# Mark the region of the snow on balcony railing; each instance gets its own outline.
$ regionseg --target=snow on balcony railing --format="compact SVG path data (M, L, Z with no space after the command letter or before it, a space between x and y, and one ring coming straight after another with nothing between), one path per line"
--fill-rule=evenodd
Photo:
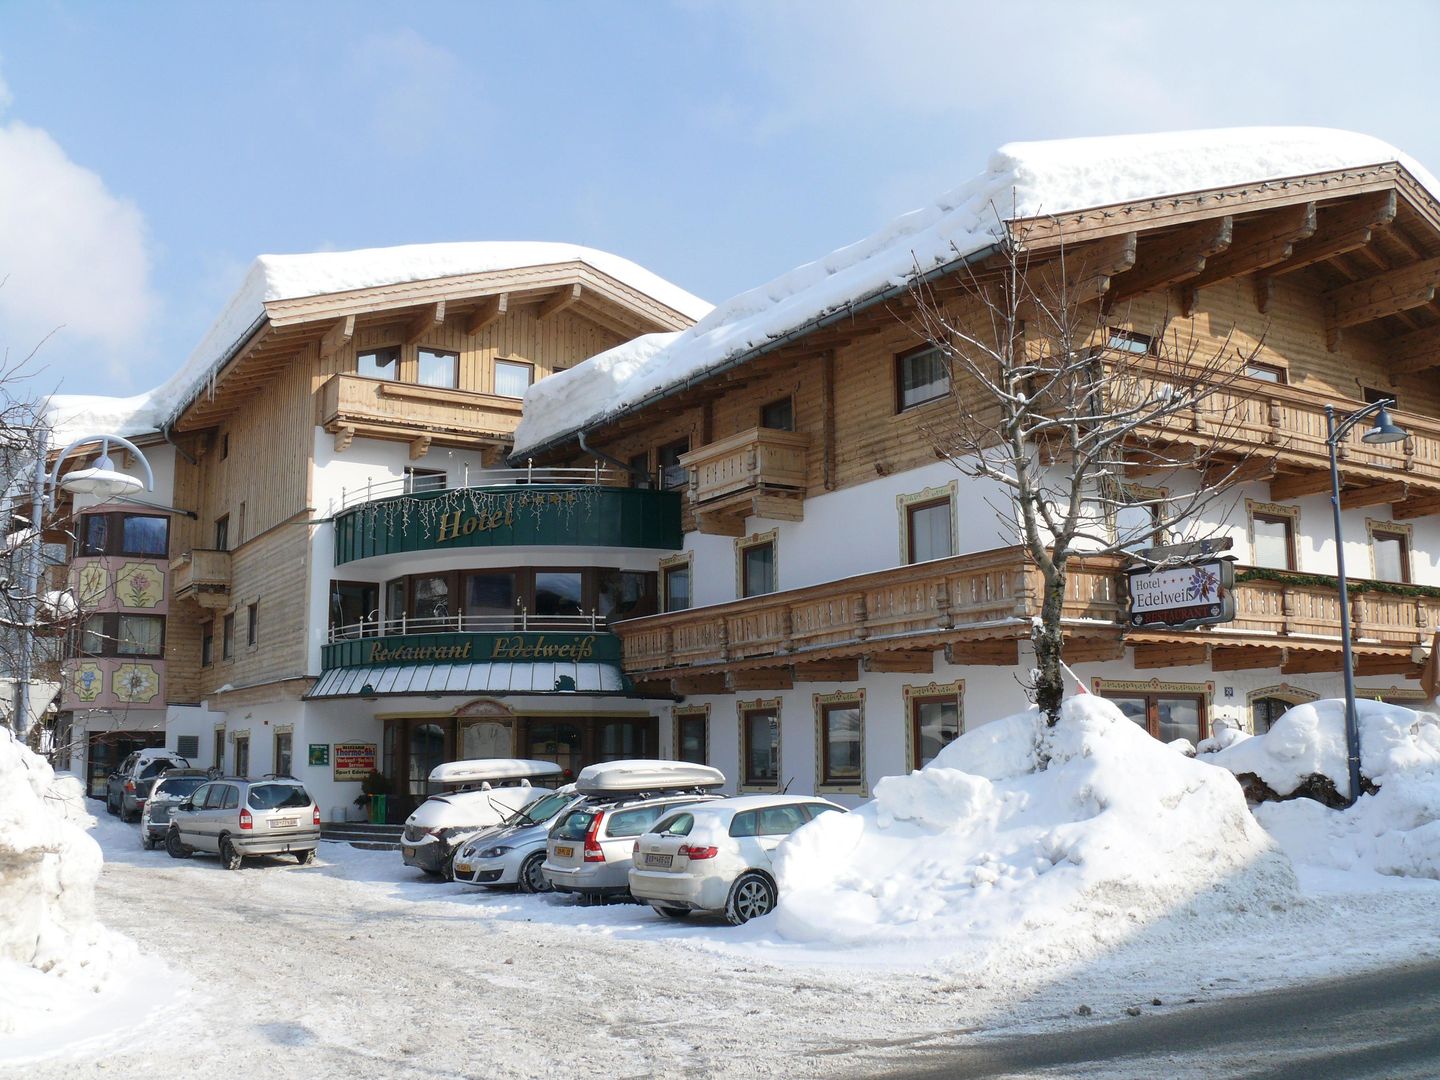
M330 628L327 643L332 644L343 641L371 637L395 636L411 634L467 633L511 633L543 630L571 632L600 632L609 630L606 615L594 612L565 615L541 615L520 610L513 614L429 617L402 617L391 619L372 618Z
M467 488L496 486L555 485L630 486L636 478L627 470L604 467L598 462L590 467L534 467L475 470L465 467L456 483L451 483L448 476L415 475L389 478L378 481L367 480L362 487L342 487L339 497L330 499L328 516L333 517L352 507L373 501L401 496Z

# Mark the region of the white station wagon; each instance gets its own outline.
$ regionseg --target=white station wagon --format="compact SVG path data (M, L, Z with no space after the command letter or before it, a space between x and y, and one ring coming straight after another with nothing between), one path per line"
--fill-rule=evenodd
M636 840L629 876L630 891L636 900L650 903L659 914L677 919L696 911L723 914L735 926L772 911L779 895L772 871L772 853L790 834L821 814L845 810L821 798L760 794L689 806L667 815Z

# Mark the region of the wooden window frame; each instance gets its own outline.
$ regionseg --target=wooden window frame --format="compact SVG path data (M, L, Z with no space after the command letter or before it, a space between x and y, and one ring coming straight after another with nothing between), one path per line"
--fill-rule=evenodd
M1413 584L1413 526L1409 524L1366 518L1367 536L1371 562L1371 580L1387 580L1379 578L1378 565L1375 555L1375 543L1377 536L1398 540L1401 546L1401 578L1399 584Z
M355 356L355 374L359 377L379 382L396 382L400 381L402 358L402 348L398 345L392 345L357 349ZM361 357L385 353L393 355L394 376L365 374L360 371Z
M782 698L777 697L745 700L737 700L736 704L739 727L739 762L737 792L778 792L782 786L783 764L783 721ZM776 768L773 782L756 781L749 773L749 756L748 718L757 713L774 714L776 725Z
M678 450L677 458L689 452L692 447L690 436L671 440L656 447L655 455L657 471L659 475L659 489L664 490L680 490L689 486L689 469L677 462L668 466L663 462L667 452ZM680 470L684 475L684 482L672 482L672 477L668 475L669 470Z
M1092 680L1092 692L1103 698L1119 697L1146 698L1146 731L1154 738L1159 739L1158 726L1158 698L1197 698L1200 704L1198 723L1198 741L1210 737L1213 708L1214 683L1169 683L1158 680L1140 681L1113 680L1096 678Z
M944 350L939 346L932 343L928 343L896 354L892 364L892 375L894 382L894 397L895 411L897 415L906 413L949 397L953 387L953 373L948 372L943 391L926 398L908 403L904 399L904 388L903 371L906 363L928 353L934 352L944 356Z
M213 667L215 661L214 646L215 618L212 618L202 623L201 642L201 668Z
M253 648L258 647L258 600L247 605L247 646Z
M112 511L104 513L81 515L81 521L87 524L80 525L74 546L75 557L123 556L133 558L168 561L170 548L170 519L168 515ZM135 518L161 520L166 524L166 550L162 553L127 550L124 545L124 525L126 520ZM103 551L89 553L85 552L86 538L85 530L92 519L105 519L106 538Z
M761 404L758 410L757 426L763 429L787 431L792 432L796 431L794 394L787 394ZM779 405L785 405L789 411L789 426L778 428L766 423L766 412Z
M918 704L954 701L957 707L958 731L957 737L965 732L964 693L966 680L961 679L942 684L935 682L923 685L906 684L901 688L907 720L907 760L913 770L923 768L920 762L921 741L919 733Z
M1156 355L1156 337L1152 335L1119 326L1106 326L1104 350L1108 352L1118 352L1125 355L1142 356ZM1139 344L1142 348L1128 347Z
M213 727L212 768L219 771L223 771L224 765L224 753L226 742L226 729L223 724Z
M1257 520L1269 523L1284 523L1287 529L1287 567L1275 568L1298 572L1300 568L1298 544L1300 511L1298 507L1284 504L1268 503L1247 499L1246 503L1251 565L1259 566L1256 558L1255 525Z
M754 596L770 595L779 591L778 542L778 529L772 529L762 533L756 533L735 540L737 598L744 599ZM747 591L748 585L745 556L749 550L767 545L771 547L772 588L765 593L751 593Z
M427 346L419 346L416 351L415 358L415 385L440 389L460 389L460 366L461 355L458 351ZM442 384L424 382L422 376L423 354L428 354L433 357L448 357L452 362L453 382Z
M336 629L340 625L346 625L331 622L334 613L330 610L330 600L338 586L356 586L377 589L376 609L379 610L379 595L378 590L382 587L379 583L361 580L341 579L330 579L327 589L327 631ZM375 636L379 631L380 620L377 618L374 629L367 632L362 636ZM407 584L407 599L410 593Z
M946 503L950 505L950 516L951 558L956 554L958 546L958 523L956 510L958 503L958 482L952 481L947 484L923 489L917 492L897 495L896 500L899 529L899 554L902 565L910 565L915 563L912 523L913 512Z
M492 394L516 401L523 399L524 393L518 396L501 393L498 388L500 370L502 365L506 365L516 368L524 368L528 370L529 378L526 389L534 386L536 382L537 366L532 362L502 357L498 357L493 361L492 382Z
M168 619L163 615L140 611L94 612L87 615L79 629L80 635L75 654L81 656L114 657L125 659L164 659L168 627ZM151 653L127 652L120 651L120 619L129 618L159 619L161 629L159 651ZM99 650L84 648L86 635L97 632L101 638ZM99 619L102 625L98 631L91 631L84 625L93 619Z
M234 749L233 755L235 766L235 775L242 778L248 776L250 761L250 733L248 729L242 732L232 733L231 739ZM245 758L243 770L241 766L241 756L242 744Z
M230 516L228 512L214 519L213 535L214 539L214 551L227 552L231 550L229 543L229 526Z
M235 612L231 611L223 614L222 625L222 654L221 659L228 661L234 659L234 634Z
M1288 367L1280 364L1258 361L1249 361L1243 367L1242 374L1257 381L1272 385L1289 385ZM1271 373L1277 377L1273 380L1268 379L1252 374L1255 370Z
M817 794L837 794L866 795L865 693L862 689L811 695L815 718L816 758L816 783L815 790ZM842 710L858 710L859 718L859 752L860 774L858 779L837 778L831 777L829 735L829 718L831 711Z
M687 551L681 554L660 559L658 568L657 589L657 606L662 613L685 610L695 607L693 561L693 552ZM669 574L681 570L687 575L689 583L689 603L684 607L671 607L669 603Z
M672 707L673 739L673 754L676 760L690 760L681 757L683 726L688 722L697 722L701 724L704 758L699 764L709 764L711 756L710 721L711 708L709 704L678 706Z

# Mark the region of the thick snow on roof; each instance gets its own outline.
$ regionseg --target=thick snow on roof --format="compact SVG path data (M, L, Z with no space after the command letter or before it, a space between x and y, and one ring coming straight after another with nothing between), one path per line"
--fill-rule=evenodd
M676 387L733 358L770 343L816 319L903 284L918 270L928 271L989 247L1001 233L999 219L1025 218L1265 180L1399 161L1438 198L1440 184L1422 167L1386 142L1357 133L1317 128L1245 128L1006 144L993 154L984 173L927 206L900 217L872 235L722 303L696 325L656 347L654 341L627 343L563 374L540 381L526 394L523 419L516 434L515 454L522 455Z
M149 392L125 398L84 395L53 395L48 411L58 444L94 430L126 436L156 431L203 386L204 381L256 328L264 314L264 303L453 276L579 261L633 288L689 318L697 319L710 312L711 305L627 259L584 246L549 242L500 241L443 243L293 255L262 255L252 264L241 286L184 366L165 382Z

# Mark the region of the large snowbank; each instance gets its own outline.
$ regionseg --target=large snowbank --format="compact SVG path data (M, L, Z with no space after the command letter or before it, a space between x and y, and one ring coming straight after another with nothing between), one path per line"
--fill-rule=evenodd
M290 255L262 255L253 262L241 286L186 363L164 383L147 393L124 398L83 395L55 395L49 401L49 415L59 445L93 430L128 436L158 430L203 384L215 367L256 328L265 312L264 303L453 276L579 261L624 283L689 318L698 319L711 311L711 305L629 260L588 247L563 243L498 241L425 244L349 251Z
M96 921L94 890L102 862L100 848L85 830L94 823L83 807L83 792L78 778L56 775L47 763L14 738L8 730L0 729L0 1047L9 1039L70 1017L121 974L137 955L129 941L106 930Z
M1336 811L1309 797L1261 803L1254 812L1296 864L1348 871L1367 871L1402 877L1440 878L1440 716L1362 699L1357 702L1362 774L1380 788L1376 793L1362 795L1352 808ZM1278 719L1269 732L1236 744L1207 758L1241 775L1252 774L1281 796L1292 794L1313 776L1328 777L1340 793L1348 791L1348 768L1344 732L1344 701L1333 699L1295 706Z
M923 208L905 214L872 235L722 303L696 325L664 343L663 350L629 343L534 385L527 394L514 448L518 456L681 385L730 359L772 342L816 319L903 284L917 271L926 272L994 245L1001 231L999 219L1027 218L1251 182L1399 161L1438 198L1440 185L1428 171L1388 143L1361 134L1320 128L1243 128L1006 144L993 154L984 173Z
M1094 954L1169 919L1201 927L1209 917L1246 912L1264 914L1298 897L1292 866L1250 815L1240 786L1228 772L1176 753L1153 739L1102 698L1083 696L1066 701L1061 721L1051 730L1035 710L983 725L961 736L923 770L878 782L873 801L848 814L826 815L792 836L779 850L776 865L781 894L775 929L785 938L823 945L864 945L970 960L976 967L1008 962L1047 964Z

